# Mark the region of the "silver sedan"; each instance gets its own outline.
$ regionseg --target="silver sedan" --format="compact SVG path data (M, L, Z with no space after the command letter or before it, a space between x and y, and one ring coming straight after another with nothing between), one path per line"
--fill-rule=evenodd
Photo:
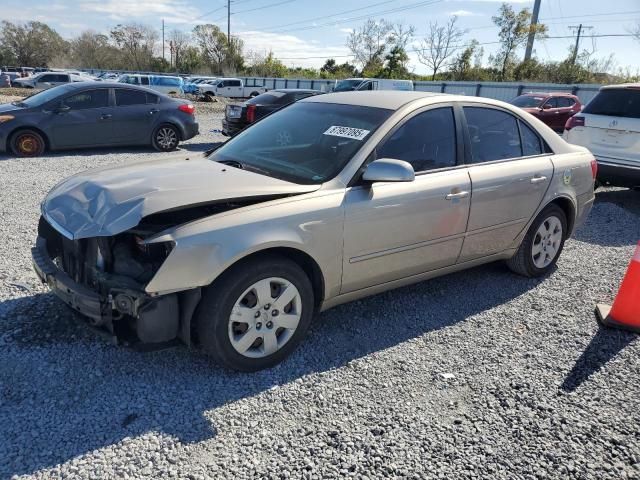
M217 149L200 155L185 152L151 161L85 172L61 182L44 198L38 238L32 252L36 272L62 300L115 340L160 345L177 341L203 349L226 367L251 372L282 361L302 340L315 313L330 307L400 286L499 260L523 276L542 276L552 271L566 240L589 213L594 199L593 188L597 165L589 150L568 144L534 117L506 103L487 99L425 93L376 91L335 93L308 98L264 118Z

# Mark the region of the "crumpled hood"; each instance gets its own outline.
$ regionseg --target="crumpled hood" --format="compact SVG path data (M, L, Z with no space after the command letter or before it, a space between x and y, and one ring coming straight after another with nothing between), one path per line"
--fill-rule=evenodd
M72 239L114 235L135 227L143 217L159 212L216 201L235 200L274 195L299 194L317 190L320 185L300 185L239 169L210 160L199 154L181 152L177 155L165 156L158 160L137 162L132 164L86 171L71 177L60 183L51 190L42 203L42 212L49 222L64 235Z

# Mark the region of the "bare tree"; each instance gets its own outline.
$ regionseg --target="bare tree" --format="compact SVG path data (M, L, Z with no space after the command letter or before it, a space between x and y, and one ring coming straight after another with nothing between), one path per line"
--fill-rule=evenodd
M385 20L378 21L370 19L357 30L352 31L348 37L346 45L353 55L357 64L361 65L363 70L375 64L382 65L384 56L393 31L393 24Z
M225 60L228 48L227 36L216 25L210 24L204 24L195 26L193 31L193 35L202 53L203 58L205 62L209 67L212 73L217 74L222 73L223 68L223 64Z
M181 66L180 62L182 58L182 54L190 42L190 35L180 30L175 29L170 32L169 37L171 56L173 60L173 64L178 71Z
M123 52L130 65L134 65L137 70L143 70L149 68L152 62L158 36L157 32L150 27L140 24L133 23L124 25L117 25L110 33L112 38L115 43Z
M638 21L634 27L630 30L630 33L633 35L634 39L640 42L640 21Z
M91 29L83 32L77 37L70 41L70 47L71 59L76 67L106 68L112 65L116 59L119 53L113 46L109 44L109 39L106 35L97 33Z
M466 31L456 27L457 17L453 15L446 25L440 25L436 22L429 25L429 30L427 34L423 39L417 52L419 62L429 67L432 72L432 80L435 80L436 75L441 69L450 65L453 59L453 56L460 47L460 43Z

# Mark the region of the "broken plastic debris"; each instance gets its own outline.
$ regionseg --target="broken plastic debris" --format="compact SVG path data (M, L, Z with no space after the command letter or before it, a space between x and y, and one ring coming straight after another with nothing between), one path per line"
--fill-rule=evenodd
M456 376L452 373L441 373L439 374L443 379L448 380L456 378L454 377Z

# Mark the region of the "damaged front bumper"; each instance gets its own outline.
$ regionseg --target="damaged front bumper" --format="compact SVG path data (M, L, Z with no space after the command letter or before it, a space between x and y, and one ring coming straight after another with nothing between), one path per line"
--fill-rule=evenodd
M189 329L180 329L181 317L183 322L190 323L184 317L189 314L189 321L195 307L194 300L199 300L199 290L195 296L193 291L184 295L183 303L187 303L186 308L180 308L178 294L173 294L155 297L145 292L128 289L109 289L108 293L102 294L75 281L54 263L48 252L46 239L39 236L32 250L32 259L35 272L42 281L48 285L52 292L74 310L88 319L90 326L97 329L115 343L132 344L155 344L160 346L178 338L189 344Z

